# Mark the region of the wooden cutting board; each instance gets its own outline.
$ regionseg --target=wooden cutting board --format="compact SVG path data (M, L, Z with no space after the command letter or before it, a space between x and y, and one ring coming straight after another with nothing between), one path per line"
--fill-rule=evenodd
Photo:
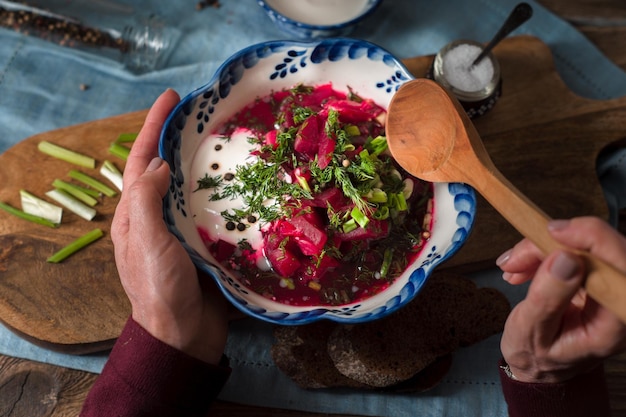
M607 145L624 147L626 134L626 98L604 101L584 99L573 94L563 83L556 72L549 48L535 37L522 36L506 39L495 50L503 73L503 96L493 110L474 122L496 166L522 191L553 217L568 217L589 214L607 218L608 212L595 170L596 157ZM88 353L111 347L131 310L116 273L111 243L108 233L117 198L108 198L98 206L99 216L92 222L87 222L70 213L66 213L61 228L54 230L21 221L0 210L0 320L17 333L44 347L69 353ZM99 164L108 156L108 145L122 133L139 131L147 111L140 111L40 134L24 140L0 156L0 199L19 208L19 188L43 195L54 178L66 178L71 166L43 155L37 149L38 142L45 140L97 157ZM479 196L476 225L466 245L442 267L469 271L492 265L495 258L515 243L521 236ZM101 227L107 233L104 238L61 264L53 265L45 263L46 256L94 227ZM404 61L415 77L423 77L433 57L418 57Z
M56 230L21 220L0 210L0 320L17 333L35 343L51 349L72 353L86 353L109 348L119 334L130 312L130 305L122 288L115 268L112 243L109 236L110 225L116 205L120 196L103 198L96 208L98 215L90 223L65 209L62 225ZM68 173L73 168L99 178L98 170L104 159L109 159L122 170L125 162L108 154L108 147L122 133L139 131L146 114L146 110L64 128L34 136L21 142L0 155L0 200L20 208L19 190L24 189L42 197L51 187L51 182L56 178L69 180ZM42 154L36 147L42 139L97 158L97 168L92 170L80 168ZM50 264L45 261L48 256L81 235L96 227L106 232L103 238L59 264Z

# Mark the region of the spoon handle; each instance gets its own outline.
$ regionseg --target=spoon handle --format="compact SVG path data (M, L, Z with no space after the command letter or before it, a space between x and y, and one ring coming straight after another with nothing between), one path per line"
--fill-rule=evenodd
M493 38L473 62L472 66L477 65L495 46L497 44L509 34L532 16L532 7L527 3L520 3L515 7L502 26Z
M564 249L574 253L584 259L586 265L587 277L585 288L588 294L595 300L617 315L626 324L626 274L588 252L568 248L555 241L548 232L547 225L550 219L546 214L524 195L497 170L493 167L485 167L478 177L476 171L471 175L476 178L480 177L480 181L476 181L474 186L481 195L523 235L531 240L546 254L557 249Z

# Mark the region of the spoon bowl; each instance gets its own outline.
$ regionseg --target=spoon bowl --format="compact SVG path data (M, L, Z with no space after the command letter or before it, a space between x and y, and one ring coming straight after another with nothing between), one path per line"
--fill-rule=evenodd
M458 168L458 164L466 164L470 161L456 161L461 153L454 151L455 147L466 147L471 144L471 137L478 137L477 133L471 136L466 133L474 128L468 117L460 117L465 113L458 100L436 83L427 79L418 79L404 84L391 101L387 121L388 146L397 162L414 176L430 182L447 182L446 178L457 176L459 181L472 185L472 176L465 176L466 171L457 169L451 173L450 169ZM485 154L480 143L476 143L478 153ZM467 157L463 148L463 158Z
M545 254L564 247L551 237L546 228L550 218L502 175L491 160L476 129L455 97L434 81L426 79L417 79L405 83L396 93L389 104L386 127L388 146L395 160L408 172L421 179L433 182L463 182L472 186L510 223L524 236L531 239ZM564 248L579 255L585 260L588 274L585 287L590 296L613 312L626 324L626 275L587 252Z

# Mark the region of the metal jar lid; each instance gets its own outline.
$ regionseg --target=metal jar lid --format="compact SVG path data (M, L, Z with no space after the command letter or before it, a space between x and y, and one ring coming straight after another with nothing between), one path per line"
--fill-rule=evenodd
M446 74L446 70L450 70L450 66L444 64L448 53L463 45L468 45L477 47L476 52L476 57L484 46L480 43L469 40L457 40L446 45L437 53L427 76L437 82L456 96L470 118L475 118L483 115L493 108L500 96L502 89L502 81L499 63L493 54L489 53L476 67L483 66L482 70L488 69L492 76L487 79L482 81L477 88L467 89L462 88L458 84L450 83L451 74Z

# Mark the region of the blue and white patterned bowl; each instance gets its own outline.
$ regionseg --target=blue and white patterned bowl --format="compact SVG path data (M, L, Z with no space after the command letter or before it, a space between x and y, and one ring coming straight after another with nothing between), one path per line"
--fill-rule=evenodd
M466 240L475 219L476 198L472 187L459 183L439 183L434 186L435 207L432 234L425 248L413 264L386 290L358 303L334 307L324 306L300 307L281 304L270 300L247 289L209 254L197 231L189 205L190 194L195 187L195 179L190 177L191 163L198 147L206 135L256 98L299 84L317 85L332 82L334 88L347 92L348 85L361 96L370 98L386 109L397 88L413 77L400 61L378 46L363 41L338 38L309 43L278 41L257 44L237 52L220 67L211 81L188 95L177 105L168 118L161 134L159 148L160 155L170 165L171 181L169 190L164 200L164 217L169 229L184 245L197 267L214 278L226 297L243 312L266 321L282 324L303 324L324 318L345 323L364 322L380 318L400 308L416 296L435 267L456 252Z
M341 20L341 16L335 5L323 0L316 2L308 0L309 11L301 8L307 5L290 6L300 2L291 0L257 0L257 2L278 28L289 35L301 40L312 40L324 38L347 36L367 17L373 13L383 0L363 0L363 5L357 15L351 13L346 16L346 20ZM299 7L299 12L304 11L309 19L314 15L315 20L301 21L289 13L285 6L294 7ZM360 4L353 1L345 4L353 7Z

